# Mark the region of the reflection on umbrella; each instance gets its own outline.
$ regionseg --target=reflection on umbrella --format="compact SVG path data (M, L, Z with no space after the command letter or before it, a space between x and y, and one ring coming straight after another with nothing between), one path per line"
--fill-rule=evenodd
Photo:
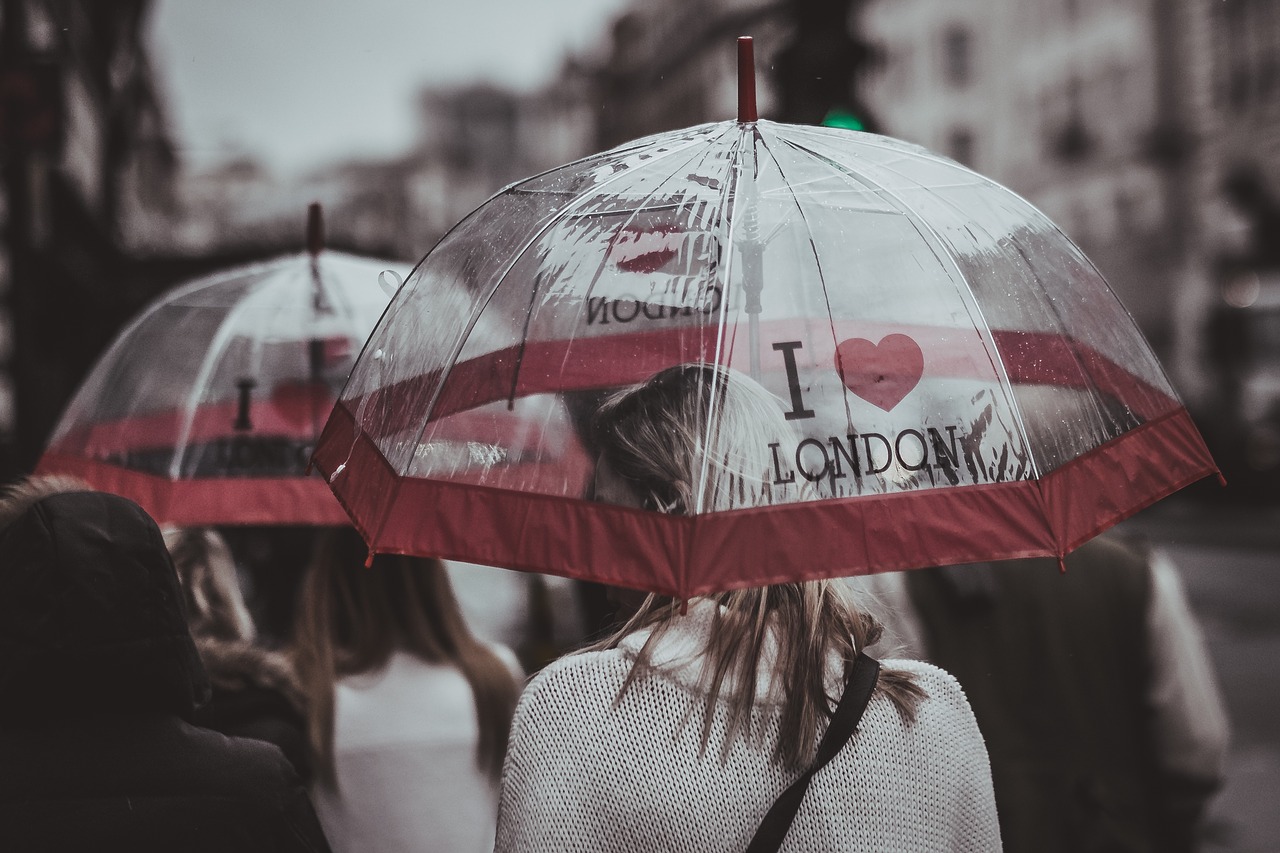
M1068 552L1110 525L1216 469L1184 408L1134 322L1081 251L1037 210L1005 188L944 157L881 135L752 120L745 118L652 136L523 181L492 198L448 234L419 265L376 328L324 431L315 459L372 547L573 576L683 596L779 581ZM585 501L590 471L554 464L546 453L562 436L554 420L530 421L529 454L520 461L458 472L432 449L463 417L484 424L530 399L581 415L583 404L681 363L712 363L752 376L776 396L796 436L769 448L776 482L805 482L803 497L765 507L674 516ZM441 300L458 300L448 318L434 310ZM508 335L475 335L485 320Z
M169 292L150 304L118 337L86 379L59 422L37 468L42 472L76 474L96 487L133 498L161 522L179 524L344 524L347 519L321 479L305 475L315 441L364 341L408 270L403 264L324 250L319 205L311 206L307 252L198 279Z

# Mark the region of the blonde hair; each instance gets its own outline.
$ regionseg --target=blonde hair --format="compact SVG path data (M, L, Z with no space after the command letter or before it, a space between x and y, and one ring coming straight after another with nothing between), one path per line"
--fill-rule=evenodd
M519 688L515 675L497 655L473 636L464 620L443 565L439 560L395 555L378 555L368 569L363 566L366 548L353 529L345 528L322 533L303 583L301 604L293 644L295 662L311 709L308 732L318 772L330 784L337 785L333 755L334 685L339 676L380 669L399 648L427 662L453 664L469 682L475 703L479 733L476 762L495 781L499 778Z
M219 640L253 642L256 638L256 628L244 600L231 551L222 536L211 528L167 528L164 532L165 543L172 557L184 592L187 614L192 633L196 638L211 637Z
M593 426L598 449L614 470L634 487L649 509L681 515L790 502L806 497L802 485L774 483L769 445L786 442L795 436L773 394L743 374L710 364L690 364L667 368L643 383L607 398L597 411Z
M729 510L805 499L803 491L780 492L771 481L771 444L794 438L777 399L744 374L714 365L696 364L668 368L641 384L607 399L596 414L594 434L601 458L643 498L648 509L678 514ZM858 654L878 641L883 630L872 616L860 610L836 581L811 581L735 590L706 597L718 604L704 655L708 663L703 676L707 694L701 748L709 742L714 706L727 688L729 703L728 740L751 733L760 662L772 634L778 640L774 680L784 690L779 739L772 752L775 762L798 767L812 762L820 720L830 717L838 700L826 691L831 660L841 661L847 674ZM624 693L649 662L653 645L682 611L684 604L650 595L632 618L598 647L613 648L628 634L647 628L651 631L622 687ZM907 722L913 721L918 703L925 695L909 673L883 668L875 689L892 701Z

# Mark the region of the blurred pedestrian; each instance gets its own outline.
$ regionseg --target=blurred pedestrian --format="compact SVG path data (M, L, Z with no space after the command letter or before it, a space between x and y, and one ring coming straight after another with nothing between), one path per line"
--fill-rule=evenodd
M1242 252L1230 258L1232 267L1254 270L1274 270L1280 268L1280 201L1272 191L1260 166L1251 160L1233 163L1224 176L1221 185L1224 197L1240 214L1247 218L1249 227L1249 242Z
M897 634L907 650L953 672L968 696L988 745L1006 851L1090 853L1094 851L1190 851L1196 848L1197 827L1213 792L1222 783L1228 732L1226 714L1199 628L1189 610L1176 569L1160 551L1142 552L1112 534L1089 542L1067 557L1065 574L1051 558L937 568L850 581L881 600L890 631Z
M157 525L138 505L118 496L85 490L84 485L56 478L37 478L14 485L0 497L0 768L0 849L16 851L325 851L329 850L303 784L278 749L260 741L228 737L190 724L196 708L209 694L208 680L187 626L178 579Z
M238 570L257 632L257 642L264 647L278 649L288 645L293 635L302 579L314 555L317 542L325 528L300 525L234 525L219 528L219 533L227 543Z
M535 672L571 649L581 648L587 637L584 615L576 593L576 582L568 579L477 564L450 561L445 563L451 585L468 626L478 638L513 649L524 672Z
M518 690L516 657L508 648L480 643L465 624L441 561L381 554L365 567L366 548L353 529L327 530L303 583L294 651L311 712L309 734L318 780L312 789L321 820L336 851L401 851L462 853L492 850L498 779Z
M819 581L740 590L678 602L648 596L620 631L593 649L553 662L529 683L516 712L503 780L496 845L497 851L757 851L766 839L792 850L891 851L999 851L1000 839L985 748L964 695L949 674L914 661L886 661L881 669L862 653L879 639L880 628L831 582ZM680 515L694 508L752 507L794 498L772 485L769 448L791 432L776 399L745 376L712 366L688 365L669 369L605 402L597 416L596 499ZM831 760L809 778L819 753ZM804 801L789 824L787 806Z
M305 698L291 661L284 653L266 648L258 642L257 630L244 599L234 561L225 540L212 528L175 528L164 531L166 545L172 555L185 595L186 610L192 635L212 685L212 699L196 711L195 723L229 735L254 738L276 744L284 753L305 783L311 779L311 757L307 739Z

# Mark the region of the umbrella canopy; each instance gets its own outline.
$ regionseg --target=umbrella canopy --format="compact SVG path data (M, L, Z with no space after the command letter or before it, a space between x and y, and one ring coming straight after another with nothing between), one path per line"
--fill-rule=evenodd
M1067 552L1121 519L1217 469L1143 335L1093 265L1051 221L1013 192L947 158L890 137L740 119L652 136L517 183L488 201L447 235L416 269L374 331L319 441L316 462L374 550L418 553L576 577L681 596L782 581ZM591 453L590 413L602 396L674 365L701 362L732 368L771 390L795 434L768 446L775 484L802 483L806 489L778 490L769 505L727 510L694 505L679 516L588 500L589 468L545 464L570 441ZM578 429L565 433L557 419L523 421L519 454L492 452L479 440L463 465L447 446L483 424L491 434L518 401L541 400L541 412L565 412ZM485 319L510 332L506 341L474 332Z
M347 524L346 516L319 476L308 476L308 462L320 431L365 339L410 268L396 262L325 251L317 245L311 251L202 278L168 292L149 305L119 335L87 377L57 425L37 468L42 473L73 473L100 489L132 498L163 524Z

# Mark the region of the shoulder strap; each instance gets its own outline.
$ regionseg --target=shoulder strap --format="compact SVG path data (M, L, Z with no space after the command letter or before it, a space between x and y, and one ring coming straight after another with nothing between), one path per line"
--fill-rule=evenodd
M779 796L762 821L745 853L774 853L779 850L796 815L813 776L834 757L853 735L872 694L877 681L880 667L879 662L860 652L854 663L843 694L826 731L818 746L813 765Z

